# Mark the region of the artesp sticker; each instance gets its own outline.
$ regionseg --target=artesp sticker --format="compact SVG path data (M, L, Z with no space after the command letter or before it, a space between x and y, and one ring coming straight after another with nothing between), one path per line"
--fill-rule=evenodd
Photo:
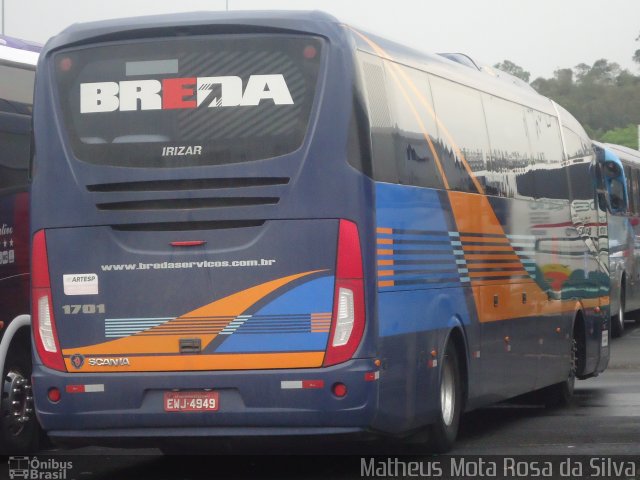
M97 295L99 292L98 276L94 273L88 273L86 274L67 274L63 275L64 295Z

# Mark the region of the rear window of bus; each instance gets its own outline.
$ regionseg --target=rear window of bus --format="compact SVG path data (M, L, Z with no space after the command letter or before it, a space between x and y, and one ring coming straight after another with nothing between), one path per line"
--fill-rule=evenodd
M317 87L323 43L321 39L309 36L279 35L212 35L206 36L137 41L64 50L54 56L54 66L61 109L70 144L76 157L83 161L96 164L132 167L172 167L227 164L281 156L299 149L304 139Z

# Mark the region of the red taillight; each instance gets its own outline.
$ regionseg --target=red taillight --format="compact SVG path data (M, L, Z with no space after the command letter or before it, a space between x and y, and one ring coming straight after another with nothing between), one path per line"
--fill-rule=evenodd
M67 371L64 362L58 340L52 305L50 280L45 233L41 229L33 236L32 253L32 269L31 273L32 289L32 320L36 349L39 357L45 366L61 371Z
M345 220L340 220L339 231L333 313L328 345L323 365L328 366L344 362L352 358L361 342L364 330L365 320L364 290L362 258L358 230L355 223Z
M333 394L337 397L341 398L346 396L348 390L345 384L341 383L337 383L333 385L332 390Z
M60 401L61 397L61 393L59 389L55 387L53 387L48 390L48 396L49 400L53 403L56 403Z

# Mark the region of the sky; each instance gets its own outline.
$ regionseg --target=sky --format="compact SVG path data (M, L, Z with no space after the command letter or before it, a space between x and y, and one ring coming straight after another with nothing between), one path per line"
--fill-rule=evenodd
M601 57L617 63L636 74L640 73L640 67L630 59L640 46L636 39L640 33L640 0L348 0L0 0L4 5L5 34L42 43L72 23L112 18L202 10L225 10L228 2L229 10L323 10L352 25L427 52L464 52L479 63L491 65L508 59L531 73L531 80L541 76L549 79L558 68L571 68L580 63L592 64Z

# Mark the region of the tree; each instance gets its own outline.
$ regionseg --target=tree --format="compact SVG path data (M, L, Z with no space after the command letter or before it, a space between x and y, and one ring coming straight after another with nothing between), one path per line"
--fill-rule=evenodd
M530 78L530 72L526 71L521 67L514 63L508 60L504 60L503 62L495 64L494 67L504 72L508 73L517 77L528 83Z
M595 61L591 67L583 63L580 64L575 67L577 83L582 84L607 85L611 85L615 84L616 78L621 74L622 70L618 64L614 62L610 62L605 59L600 59Z
M633 124L626 127L613 129L606 132L600 139L604 142L627 146L634 149L638 148L638 126Z
M573 114L581 123L591 138L598 140L605 138L608 142L637 147L637 131L627 126L640 124L640 77L620 68L618 64L602 58L590 66L584 63L578 65L573 69L561 69L554 71L554 78L537 78L530 85L541 94L552 99Z
M557 84L558 94L563 95L568 95L573 85L573 70L566 68L568 69L561 69L554 71L554 77Z

